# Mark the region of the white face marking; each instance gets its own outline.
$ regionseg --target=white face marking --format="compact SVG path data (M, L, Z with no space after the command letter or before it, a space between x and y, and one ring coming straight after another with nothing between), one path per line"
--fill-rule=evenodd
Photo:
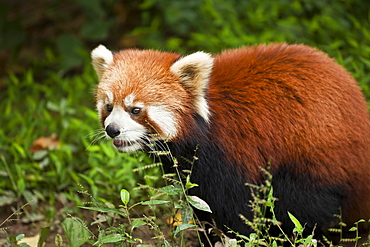
M110 91L106 91L106 96L108 97L104 100L98 100L96 106L98 113L99 118L101 118L102 114L102 112L104 109L104 105L111 104L113 103L113 98L114 100L113 93Z
M104 105L104 101L102 100L98 100L97 103L96 107L98 112L99 119L101 119L103 107Z
M171 112L166 109L166 107L160 106L149 106L147 109L149 118L161 127L161 131L166 135L161 137L165 139L169 137L174 138L177 134L177 127L176 120Z
M124 103L126 107L131 107L133 104L135 97L135 95L134 94L130 94L126 96L124 100Z
M146 135L146 128L132 119L129 114L123 108L119 106L115 106L109 116L105 119L104 124L105 129L108 125L112 124L118 127L120 134L114 138L114 143L120 143L124 145L115 145L119 152L132 152L141 149L143 144L139 141Z
M111 103L109 104L113 103L114 97L112 92L111 91L107 91L106 93L108 101L107 103Z
M135 102L134 104L135 96L136 95L130 94L124 99L124 104L127 108L134 107L144 108L145 107L144 103L140 102Z

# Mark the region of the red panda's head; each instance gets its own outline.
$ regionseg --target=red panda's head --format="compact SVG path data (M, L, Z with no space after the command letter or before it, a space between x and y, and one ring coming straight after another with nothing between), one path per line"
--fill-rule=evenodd
M123 50L114 54L105 47L101 45L92 51L92 62L100 81L96 91L96 103L99 117L107 136L113 139L115 147L121 152L130 152L142 149L153 141L160 139L176 140L183 137L186 131L186 126L191 126L196 113L207 122L209 121L209 111L206 96L207 87L213 64L213 58L207 53L199 52L183 57L177 54L147 50Z

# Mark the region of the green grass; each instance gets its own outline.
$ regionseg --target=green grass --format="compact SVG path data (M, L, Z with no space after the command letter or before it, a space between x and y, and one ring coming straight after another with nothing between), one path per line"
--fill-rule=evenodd
M156 184L158 169L132 171L133 169L151 163L150 159L142 153L130 154L119 154L112 148L110 143L98 139L102 135L100 126L94 107L94 90L97 80L91 66L87 65L79 75L64 78L51 69L40 72L29 69L24 75L16 76L10 73L9 78L5 83L5 90L1 90L0 95L1 99L0 108L3 114L0 119L2 125L0 132L0 206L18 208L29 202L30 206L23 208L24 217L29 217L32 222L41 220L51 225L63 218L67 217L67 213L74 213L78 214L81 210L77 207L93 197L97 201L115 203L119 202L119 191L124 188L132 191L132 195L138 199L145 195L139 190L132 190L140 183L150 185ZM59 143L58 147L50 147L32 154L30 150L34 141L41 137L47 137L55 135ZM88 198L81 191L89 191ZM2 219L8 215L1 215Z

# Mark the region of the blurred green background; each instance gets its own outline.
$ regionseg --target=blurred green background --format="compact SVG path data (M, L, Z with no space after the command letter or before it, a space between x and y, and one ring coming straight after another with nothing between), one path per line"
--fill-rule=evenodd
M90 64L89 52L100 43L114 50L136 47L188 53L200 50L213 53L250 44L275 42L304 43L323 50L345 67L358 81L368 100L370 96L370 1L358 0L241 0L145 0L141 1L95 0L1 0L0 5L0 211L0 224L15 210L27 202L32 203L24 209L23 223L40 222L47 224L55 224L68 213L80 214L77 207L85 200L83 191L87 190L98 201L115 203L120 200L118 195L121 188L133 190L133 197L140 198L146 194L134 189L138 183L154 186L161 182L158 178L159 170L132 170L151 162L144 154L119 154L106 142L98 139L100 127L94 107L94 88L97 82L97 78Z

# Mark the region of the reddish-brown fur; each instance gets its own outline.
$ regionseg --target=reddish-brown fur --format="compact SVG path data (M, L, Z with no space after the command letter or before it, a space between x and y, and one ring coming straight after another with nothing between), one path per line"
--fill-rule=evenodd
M276 45L249 47L224 52L216 56L209 91L209 102L212 113L211 123L214 141L228 150L227 158L233 163L241 165L246 176L259 183L260 167L266 167L267 162L271 162L272 170L277 169L276 165L293 163L308 164L290 168L297 174L309 174L325 185L348 184L352 193L346 198L351 204L350 208L343 208L347 221L357 220L361 217L370 217L370 123L365 100L356 82L347 72L324 53L302 45Z

